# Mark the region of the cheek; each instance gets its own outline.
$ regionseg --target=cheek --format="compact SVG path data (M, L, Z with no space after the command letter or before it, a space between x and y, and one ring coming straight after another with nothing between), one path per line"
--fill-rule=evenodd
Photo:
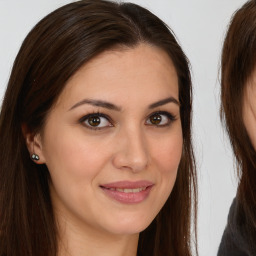
M243 119L245 127L251 142L254 148L255 151L256 149L256 132L255 134L256 128L256 110L254 115L251 109L248 109L248 110L244 115Z
M249 96L247 92L247 98L246 96L244 100L243 111L243 121L249 137L254 148L256 151L256 132L255 134L256 128L256 104L253 92L251 92L251 96L250 94ZM256 95L255 96L256 98Z
M154 157L153 161L154 161L157 173L158 195L156 205L158 205L158 212L161 209L170 195L174 186L176 180L178 168L180 163L182 152L183 141L181 131L172 136L169 136L164 139L158 140L158 145L157 149L155 149L154 153Z
M256 128L256 100L255 102L256 96L256 85L254 81L254 84L250 85L247 85L247 87L245 89L243 101L243 121L249 137L254 148L256 151L256 132L255 134Z
M173 175L173 173L176 173L181 159L183 141L181 133L176 136L172 136L172 137L166 139L158 140L158 146L155 150L154 156L155 160L160 168L161 172L165 175Z
M173 188L176 178L179 165L181 158L183 141L181 132L174 136L170 136L168 139L158 140L158 147L154 153L154 161L156 164L158 172L158 181L161 186L160 191L163 198L162 205L166 201L170 194Z
M46 163L50 172L52 177L58 178L60 177L70 183L72 181L79 183L82 181L82 178L90 177L92 180L103 167L108 158L107 145L101 145L105 142L98 143L100 142L97 140L92 140L84 137L84 135L78 136L80 134L73 132L66 133L62 132L62 136L54 136L54 133L48 136L45 142L44 154L46 159Z
M52 187L51 186L52 192L51 194L57 208L62 206L58 206L58 202L62 202L60 205L64 202L65 206L75 209L85 201L85 198L92 198L93 196L91 189L91 185L97 183L97 177L103 169L109 157L109 153L107 145L102 141L89 139L82 134L73 132L63 132L57 136L53 136L57 133L52 132L47 134L48 135L45 139L44 144L44 152L47 166L50 172Z

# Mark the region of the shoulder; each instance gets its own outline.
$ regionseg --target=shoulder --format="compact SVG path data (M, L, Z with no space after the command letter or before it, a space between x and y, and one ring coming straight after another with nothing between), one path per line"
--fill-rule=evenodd
M241 206L236 198L233 201L229 212L227 224L223 234L221 242L218 253L218 256L226 256L230 255L235 256L247 256L251 255L249 252L250 249L247 240L248 242L248 236L251 235L246 232L246 217Z

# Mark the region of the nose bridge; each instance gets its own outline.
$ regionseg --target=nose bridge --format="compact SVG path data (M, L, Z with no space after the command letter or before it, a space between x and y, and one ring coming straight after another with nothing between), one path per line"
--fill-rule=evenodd
M143 128L138 125L133 124L126 127L121 131L120 129L119 140L118 150L115 158L115 162L118 168L128 168L134 171L139 171L145 169L148 164L148 160L149 160L147 144L146 137L144 133Z

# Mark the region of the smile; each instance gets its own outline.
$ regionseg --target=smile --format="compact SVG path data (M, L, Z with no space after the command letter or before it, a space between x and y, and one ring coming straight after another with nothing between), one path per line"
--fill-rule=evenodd
M136 193L140 192L144 190L146 190L147 187L143 187L143 188L127 189L129 188L122 189L124 188L109 188L109 190L122 192L127 193Z
M150 194L151 190L154 185L152 182L146 181L139 181L135 182L125 181L122 181L118 182L101 185L100 188L102 189L106 196L117 201L121 203L128 204L133 204L140 203L146 200Z

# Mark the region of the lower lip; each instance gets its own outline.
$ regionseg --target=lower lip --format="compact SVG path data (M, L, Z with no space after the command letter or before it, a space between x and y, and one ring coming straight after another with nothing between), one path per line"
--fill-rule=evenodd
M139 192L133 193L128 193L112 190L102 187L101 187L105 193L106 195L119 202L126 204L134 204L143 202L149 195L152 188L152 186L150 186L145 189L145 190Z

